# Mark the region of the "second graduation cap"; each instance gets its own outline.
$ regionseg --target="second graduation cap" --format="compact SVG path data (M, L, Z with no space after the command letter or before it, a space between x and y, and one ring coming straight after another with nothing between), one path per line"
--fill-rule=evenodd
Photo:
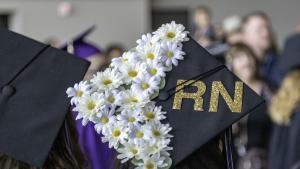
M253 91L224 66L216 60L192 39L187 34L182 25L172 22L164 25L151 34L143 35L141 39L137 41L137 47L128 52L124 53L122 57L113 60L109 68L103 72L99 72L89 81L80 82L81 88L76 91L84 94L80 96L72 95L72 101L79 114L77 118L82 120L83 124L90 120L96 124L95 130L103 134L102 141L109 143L110 147L114 147L118 153L117 157L123 162L130 161L139 168L169 168L175 166L242 117L257 109L265 101Z
M0 29L0 129L0 155L4 154L9 157L26 163L32 166L42 168L47 158L53 144L62 126L67 113L69 112L69 101L65 96L65 90L72 84L82 79L89 65L87 61L75 57L63 51L51 47L21 35L5 29ZM1 165L6 166L2 158ZM8 162L7 165L13 165Z

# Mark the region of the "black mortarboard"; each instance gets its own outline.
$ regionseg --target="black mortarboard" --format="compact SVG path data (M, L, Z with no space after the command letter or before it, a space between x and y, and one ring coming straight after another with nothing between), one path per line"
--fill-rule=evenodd
M300 33L296 33L298 34L291 35L291 36L287 38L282 56L279 57L278 64L279 68L285 73L291 69L295 67L300 65Z
M75 57L63 51L51 47L5 29L0 29L0 128L0 152L16 159L27 163L34 166L42 166L46 159L54 141L62 125L69 107L69 101L65 96L65 91L69 86L82 79L89 65L87 61Z
M263 99L259 96L231 72L191 38L190 40L183 43L183 50L186 54L183 61L179 61L178 67L173 67L172 71L168 72L166 78L166 86L160 92L158 98L155 99L157 106L161 105L167 113L167 118L165 123L169 123L172 128L171 134L174 136L170 146L174 148L171 152L171 156L174 166L186 158L210 140L247 114L251 112L256 111L258 107L264 103Z

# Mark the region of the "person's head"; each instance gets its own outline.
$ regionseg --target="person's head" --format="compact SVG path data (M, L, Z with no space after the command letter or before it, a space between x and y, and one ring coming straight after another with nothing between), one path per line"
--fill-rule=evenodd
M270 115L272 120L276 123L282 125L289 125L291 118L291 116L294 110L300 103L300 67L298 67L289 72L285 77L281 85L281 86L277 92L273 97L270 107Z
M245 81L248 81L253 80L258 78L258 67L257 60L254 53L253 52L249 47L244 44L240 43L233 45L229 50L226 55L226 60L227 64L232 71L240 78Z
M202 6L198 6L195 11L194 19L195 23L198 27L206 28L210 26L211 24L211 19L212 15L210 9L208 7L201 5Z
M106 53L106 57L107 57L109 61L113 59L114 58L116 58L122 56L122 55L124 51L124 49L122 45L116 44L111 44L113 45L109 45L107 48Z
M243 42L253 49L257 56L260 61L263 57L265 52L269 49L273 47L273 38L271 24L269 17L264 13L262 12L255 12L245 16L243 20L242 29Z
M226 42L230 44L235 44L241 42L242 38L241 31L241 18L238 16L236 15L235 15L225 18L222 24L222 28L224 32L223 32L225 36Z
M81 169L86 167L85 159L77 142L77 135L73 119L71 113L68 113L63 125L60 130L57 136L45 162L42 168L35 167L30 165L26 163L12 158L6 155L0 153L0 168L3 169L63 169Z

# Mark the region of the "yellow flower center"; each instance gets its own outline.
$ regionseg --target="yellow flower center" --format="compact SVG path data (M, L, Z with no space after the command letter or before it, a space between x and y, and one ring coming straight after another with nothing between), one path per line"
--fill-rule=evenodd
M155 145L148 147L148 151L152 153L153 153L157 152L158 148L156 145Z
M105 85L108 85L112 83L112 80L108 79L104 79L103 81L102 79L102 83Z
M138 72L134 70L130 70L128 73L128 76L132 77L136 77L138 73Z
M129 60L127 58L123 58L122 60L123 62L127 62Z
M175 54L171 51L169 51L166 53L167 57L172 58L174 55Z
M146 112L145 115L148 119L154 119L155 115L153 112Z
M133 98L130 98L130 102L135 103L139 102L138 101L135 97L131 97Z
M101 117L100 122L103 124L107 124L109 122L109 118L105 117Z
M115 137L119 137L121 135L121 131L119 129L115 129L114 131L113 129L112 136Z
M79 90L76 92L76 95L77 97L81 97L83 95L83 91Z
M133 117L128 117L127 121L131 123L135 122L137 120Z
M95 102L94 101L90 101L89 103L88 101L87 108L89 110L93 110L96 106Z
M143 138L144 134L142 131L137 131L135 135L137 139L138 138Z
M135 155L138 153L138 149L134 148L132 148L131 147L130 152Z
M150 69L149 73L152 75L156 75L157 71L157 69L153 68L154 69Z
M166 33L167 38L172 39L176 36L175 32L167 32L167 35Z
M154 165L152 163L148 162L145 167L147 168L145 169L154 169Z
M155 137L157 137L161 136L161 135L160 131L156 130L155 130L152 132Z
M148 89L149 88L149 84L147 83L142 83L141 85L142 89Z
M155 56L153 53L147 53L147 57L148 59L153 60Z
M112 104L113 103L115 102L115 98L113 96L109 96L107 99L108 102Z

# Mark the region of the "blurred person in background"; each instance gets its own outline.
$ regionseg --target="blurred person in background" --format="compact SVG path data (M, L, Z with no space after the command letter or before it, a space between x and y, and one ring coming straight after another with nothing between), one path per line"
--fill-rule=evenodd
M124 51L125 50L123 46L119 44L112 44L108 46L106 52L105 51L107 59L107 60L111 61L114 58L121 57Z
M81 120L77 120L76 125L78 133L79 142L84 153L87 159L90 169L107 169L111 168L113 157L114 159L114 151L108 148L108 144L101 142L101 135L97 134L94 128L94 124L90 122L84 127ZM96 27L91 27L85 31L62 48L62 49L66 50L70 53L74 54L74 55L87 60L91 62L91 64L85 76L85 79L91 79L95 73L99 71L106 63L106 58L98 47L85 39L85 37L89 35ZM77 112L73 112L74 119L77 115Z
M214 42L211 46L207 48L207 51L214 56L220 61L223 63L225 63L225 54L230 48L230 46L235 44L241 42L242 38L240 30L241 26L241 17L237 16L239 15L234 15L226 18L224 20L222 24L223 36L223 40L221 40Z
M217 39L216 35L216 31L215 28L212 23L212 15L211 11L208 7L201 5L203 6L198 6L195 11L194 18L194 24L191 31L194 38L199 44L205 48L206 48L212 45L215 40Z
M270 127L270 121L267 114L267 107L262 107L259 111L255 112L244 118L238 123L234 125L233 130L235 138L234 139L234 143L238 157L237 162L237 169L265 169L267 165L267 151L269 139ZM268 104L271 98L271 91L266 83L260 78L258 70L258 63L254 53L251 49L244 44L239 43L234 45L233 45L227 53L226 57L226 61L229 68L243 81L258 94L265 98Z
M233 15L228 17L223 20L222 26L224 34L225 42L231 45L238 43L242 41L242 37L241 30L242 19L241 17L237 15Z
M299 147L300 139L300 76L300 66L292 69L285 77L282 83L280 88L274 96L270 106L270 117L274 123L271 142L270 146L269 159L269 169L300 169L300 145Z
M277 60L277 51L274 37L270 20L266 14L262 12L253 12L244 17L242 25L242 38L244 43L252 49L259 62L259 70L260 74L265 81L269 84L271 88L275 90L279 84L281 79L281 75L276 62Z

